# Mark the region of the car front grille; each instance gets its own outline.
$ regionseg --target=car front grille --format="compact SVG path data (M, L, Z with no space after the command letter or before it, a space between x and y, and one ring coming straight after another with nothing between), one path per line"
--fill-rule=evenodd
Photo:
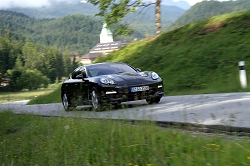
M125 87L121 87L114 89L109 89L106 91L115 91L118 93L106 93L106 97L110 99L110 101L116 100L125 101L129 101L140 100L149 98L154 97L154 95L158 92L163 92L163 88L161 87L158 88L158 85L162 85L158 83L155 84L147 85L139 85L142 86L149 86L149 90L145 91L131 92L130 91L131 86Z

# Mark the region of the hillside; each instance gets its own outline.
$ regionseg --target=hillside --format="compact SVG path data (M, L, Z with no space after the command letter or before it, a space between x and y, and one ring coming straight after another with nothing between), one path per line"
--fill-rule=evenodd
M202 20L212 17L210 16L214 16L228 13L237 12L244 10L249 10L250 8L250 1L248 0L238 0L236 1L221 1L223 2L217 1L203 1L194 5L181 16L173 23L172 24L169 29L174 29L181 26L194 22L201 20Z
M101 31L102 23L100 19L89 16L79 15L72 15L64 17L57 19L37 19L29 17L23 14L9 11L0 11L0 35L4 34L5 29L9 29L11 33L11 38L17 40L21 40L23 41L27 38L36 43L49 46L55 46L63 49L66 47L71 50L77 51L82 54L88 52L95 44L99 42L99 35Z
M77 14L82 14L90 16L93 16L98 13L98 8L95 6L91 4L87 3L76 3L78 2L73 3L69 3L57 1L50 1L54 3L53 4L49 6L39 7L22 7L8 8L4 10L7 10L22 13L31 17L42 19L43 18L58 18L70 15Z
M132 43L121 50L97 59L96 62L109 61L120 61L128 63L143 70L152 70L157 72L164 79L166 95L173 94L207 93L228 92L242 91L241 90L239 79L238 62L242 60L246 62L246 69L250 69L250 39L250 26L249 22L250 18L250 10L247 11L217 16L215 16L209 19L193 23L171 31L162 34L156 38L147 39ZM250 80L250 72L247 72L248 80Z
M6 10L14 11L17 12L22 13L31 17L40 19L47 18L59 18L75 14L82 14L88 16L93 16L99 12L98 7L88 3L78 3L80 2L69 3L62 1L56 1L50 6L31 8L32 7L23 8L7 8ZM143 38L150 35L155 35L156 30L155 25L155 6L151 5L143 10L142 11L140 7L135 13L130 14L124 18L124 21L128 23L135 29L134 38ZM162 24L162 28L166 30L171 24L183 14L186 10L180 8L175 6L170 6L162 5L161 8L162 16L161 14ZM184 2L178 2L181 4ZM174 2L171 3L175 4Z

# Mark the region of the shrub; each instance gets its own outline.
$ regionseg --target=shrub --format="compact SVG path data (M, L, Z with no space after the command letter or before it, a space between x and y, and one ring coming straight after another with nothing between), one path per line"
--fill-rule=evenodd
M20 91L24 89L33 90L35 90L39 88L44 88L48 87L49 81L50 80L39 71L37 70L29 70L21 71L14 69L12 70L8 70L7 75L8 79L9 77L11 81L10 80L9 86L7 86L5 91Z
M35 90L39 88L44 88L48 87L49 81L49 80L46 76L42 75L42 73L40 71L36 70L26 70L26 71L22 73L20 80L21 84L23 85L23 89Z

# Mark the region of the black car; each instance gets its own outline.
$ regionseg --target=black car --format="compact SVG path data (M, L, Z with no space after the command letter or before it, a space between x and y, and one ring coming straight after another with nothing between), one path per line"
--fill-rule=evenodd
M68 80L63 83L61 89L61 93L62 103L66 111L69 111L77 106L84 105L92 105L93 110L100 110L104 106L112 104L115 105L119 105L123 102L130 101L145 99L150 104L154 103L158 103L164 94L164 89L162 80L157 73L150 71L146 71L142 72L139 68L135 68L127 64L118 62L109 62L105 63L100 63L81 66L75 69L71 74Z

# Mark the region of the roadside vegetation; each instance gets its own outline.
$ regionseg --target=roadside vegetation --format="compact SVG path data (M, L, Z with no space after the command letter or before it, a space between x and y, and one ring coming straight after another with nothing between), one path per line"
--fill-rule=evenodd
M38 90L22 92L0 92L0 103L12 102L15 101L26 100L30 100L34 99L38 96L50 93L54 91L54 89L45 89L41 90Z
M46 118L34 115L16 115L9 112L0 113L1 128L0 129L0 165L79 165L83 166L91 165L108 166L112 165L121 166L144 166L183 165L187 166L214 165L250 165L250 147L249 138L231 139L232 136L222 135L216 134L208 136L201 135L198 133L184 133L173 128L169 128L165 129L158 127L151 121L135 122L133 125L125 121L97 120L93 120L81 118L71 118L57 117Z
M58 84L54 90L49 92L50 93L46 93L31 99L27 104L29 105L32 104L41 104L56 103L60 103L61 101L61 84Z
M62 84L52 84L48 86L48 88L30 91L29 90L25 90L20 92L0 92L0 104L3 103L18 101L25 100L30 100L29 103L32 104L36 104L55 103L59 103L60 101L60 91L59 93L60 85ZM54 94L56 95L53 95Z

